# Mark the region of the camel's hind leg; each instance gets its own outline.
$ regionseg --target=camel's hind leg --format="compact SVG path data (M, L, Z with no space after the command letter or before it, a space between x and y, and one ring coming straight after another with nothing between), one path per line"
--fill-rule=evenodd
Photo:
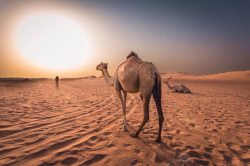
M123 91L122 90L123 102L122 106L123 116L123 131L127 132L128 131L127 127L126 118L126 102L127 92Z
M159 93L155 88L153 91L153 97L156 104L157 109L158 113L158 118L159 116L158 122L159 120L159 129L157 139L155 141L157 142L161 142L161 133L163 124L164 118L162 110L161 97Z
M144 116L143 120L140 126L139 127L139 128L135 135L130 135L134 137L138 137L138 136L147 122L148 122L149 118L149 104L151 95L143 97L143 102Z

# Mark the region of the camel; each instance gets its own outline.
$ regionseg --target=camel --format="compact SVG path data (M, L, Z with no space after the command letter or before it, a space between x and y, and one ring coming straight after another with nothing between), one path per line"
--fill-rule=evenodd
M191 90L189 88L182 84L178 85L171 86L169 83L169 82L172 78L172 74L166 81L163 82L166 83L168 88L172 91L178 93L191 93Z
M110 76L108 72L108 63L101 63L97 65L96 69L101 71L104 77L105 82L109 85L114 87L116 94L120 100L122 105L123 119L123 131L126 132L128 131L127 127L126 118L126 101L127 93L140 93L140 97L142 101L144 114L143 120L137 131L138 132L130 132L130 136L137 138L138 136L149 119L149 106L150 100L152 93L157 108L159 119L158 118L159 123L159 127L157 139L154 141L161 142L161 134L164 118L162 110L161 97L161 78L159 73L156 67L151 63L142 61L135 52L132 51L127 57L126 61L119 65L114 75L115 76Z

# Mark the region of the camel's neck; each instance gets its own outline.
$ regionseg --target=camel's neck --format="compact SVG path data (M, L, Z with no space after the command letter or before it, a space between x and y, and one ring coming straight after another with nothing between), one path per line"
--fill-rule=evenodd
M174 90L174 89L169 83L169 81L166 81L167 86L170 90Z
M104 77L105 82L110 86L113 86L114 84L114 78L110 76L107 70L108 69L104 69L103 68L102 73Z

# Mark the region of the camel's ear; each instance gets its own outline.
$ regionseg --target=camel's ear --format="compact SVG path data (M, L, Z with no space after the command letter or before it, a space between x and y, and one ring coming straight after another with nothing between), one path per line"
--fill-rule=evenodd
M108 63L105 63L106 66L108 66Z

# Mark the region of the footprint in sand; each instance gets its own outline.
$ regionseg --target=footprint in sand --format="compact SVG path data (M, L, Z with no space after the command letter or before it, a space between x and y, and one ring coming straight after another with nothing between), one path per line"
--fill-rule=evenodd
M106 154L96 154L92 156L91 157L91 158L87 160L80 164L81 165L89 165L97 162L101 160L106 157Z
M106 147L110 148L114 147L114 144L113 143L109 143L105 145L107 146Z
M209 153L211 153L213 150L213 148L211 147L205 147L204 150Z
M180 134L182 132L180 130L176 130L176 134Z
M189 123L190 126L194 127L197 126L193 123Z
M173 138L173 136L171 135L168 135L164 136L164 137L170 140L174 139Z
M112 134L112 132L104 132L103 135L108 136Z
M202 154L204 157L210 160L212 159L212 157L210 153L206 153L206 152Z
M77 160L77 158L73 157L68 157L64 159L60 162L64 165L70 165L74 164Z

